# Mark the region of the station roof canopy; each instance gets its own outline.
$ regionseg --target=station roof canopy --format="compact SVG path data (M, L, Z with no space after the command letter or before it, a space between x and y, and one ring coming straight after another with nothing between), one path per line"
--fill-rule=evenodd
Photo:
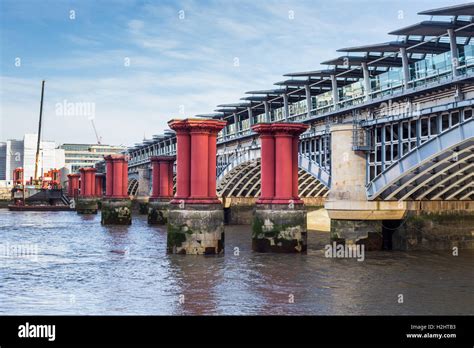
M382 58L379 56L370 55L368 56L343 56L333 59L322 62L321 64L326 65L341 65L356 66L360 66L364 63L369 63L376 60ZM382 60L380 60L374 63L370 64L370 66L379 67L402 67L402 59L398 57L387 57ZM418 59L409 58L409 63L418 61Z
M279 96L273 95L251 95L253 96L249 96L240 98L240 100L246 100L250 101L259 102L269 101L274 99L278 97ZM282 99L278 99L271 102L273 104L279 105L283 105L284 104Z
M303 72L290 73L283 75L290 77L302 77L306 76L309 77L314 76L325 77L329 77L332 75L336 75L345 72L341 77L346 78L363 78L363 73L359 70L354 70L342 68L338 68L336 69L327 69L311 71Z
M208 118L219 118L224 116L224 114L219 112L215 113L211 113L203 114L194 115L197 117Z
M240 108L244 108L251 107L252 105L252 103L230 103L228 104L220 104L216 106L219 108L233 108L231 107Z
M288 92L288 90L286 89L270 89L268 90L258 90L248 91L244 93L247 94L259 94L276 95L280 95Z
M409 40L405 41L394 41L377 44L368 45L351 47L339 49L336 51L343 52L362 52L366 53L373 52L381 53L394 52L398 52L402 47L407 49L412 46L418 44L423 41L415 40ZM423 44L408 50L409 53L433 54L442 53L449 51L450 49L449 43L439 42L425 42Z
M424 21L419 23L412 25L393 31L388 34L393 35L404 35L427 36L439 36L447 33L447 29L453 29L455 30L466 26L472 23L465 21L448 22L444 21ZM474 23L472 25L466 28L456 31L456 36L470 36L474 35Z
M464 4L445 7L429 10L424 11L417 13L420 15L443 16L474 16L474 3L470 3Z
M289 102L299 101L306 98L306 93L304 89L300 87L301 88L294 88L276 89L272 90L252 91L246 92L246 94L252 94L257 96L266 95L273 99L283 95L284 93L288 93L288 98ZM310 88L311 95L317 95L322 93L322 90L319 88ZM249 100L248 98L243 100ZM330 85L330 80L329 83Z
M300 87L318 82L322 80L323 79L317 78L319 79L303 79L305 80L299 79L289 79L281 81L274 83L274 85L285 86L296 86Z

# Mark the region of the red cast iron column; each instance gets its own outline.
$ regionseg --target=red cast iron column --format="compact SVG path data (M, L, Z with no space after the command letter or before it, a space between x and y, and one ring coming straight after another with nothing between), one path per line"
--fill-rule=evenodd
M113 195L113 185L114 187L113 178L113 162L112 157L110 154L109 156L105 156L104 158L106 162L106 197L112 197Z
M173 180L172 173L172 168L174 161L174 157L170 156L158 156L159 166L159 185L160 197L165 198L169 198L173 196L172 184ZM171 167L171 172L170 170Z
M198 124L192 124L191 133L191 191L190 198L194 199L205 200L208 198L209 155L209 129L200 123Z
M156 156L152 156L150 159L152 167L152 193L150 197L151 198L158 198L160 195L160 186L159 181L160 183L160 175L159 171L160 169L159 162L159 158Z
M123 182L122 178L123 174L123 161L119 158L114 158L113 161L113 173L114 171L113 181L114 185L113 186L113 197L114 197L118 198L122 196L122 192Z
M177 175L176 194L173 200L177 203L181 200L189 198L191 182L190 178L191 166L191 144L188 123L184 120L172 120L168 122L171 129L175 130L177 139L177 155L176 159L177 163Z
M217 199L216 179L217 161L216 157L217 153L217 132L212 130L211 131L208 137L208 151L209 155L208 162L208 197L211 199Z
M216 154L216 137L210 134L216 134L225 126L226 122L212 119L188 119L184 120L171 120L168 125L177 132L177 192L175 198L171 203L179 203L179 200L183 199L188 203L221 203L216 197L215 189L216 171L216 164L215 160ZM184 197L182 193L187 187L182 182L189 179L190 184L188 196ZM188 138L183 135L188 134Z
M123 156L122 163L122 170L123 168L122 175L122 183L123 181L122 188L122 196L124 197L128 197L128 158L127 156Z
M253 125L252 130L259 134L261 145L261 194L256 203L271 203L275 195L275 141L271 124L262 123L262 124Z
M302 203L298 196L298 143L299 135L307 129L308 125L297 123L275 123L271 126L275 134L275 160L276 164L275 173L275 197L272 203L277 204L287 204L291 200L295 203Z
M103 193L103 174L101 173L96 173L95 176L95 196L100 197L102 197Z

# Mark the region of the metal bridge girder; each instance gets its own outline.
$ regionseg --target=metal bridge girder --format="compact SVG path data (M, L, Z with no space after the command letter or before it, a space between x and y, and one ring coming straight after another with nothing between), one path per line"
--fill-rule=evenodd
M454 157L460 157L458 164L473 151L474 145L474 120L470 119L450 129L427 141L402 157L399 161L394 163L367 185L367 196L369 200L373 200L377 198L388 199L394 199L398 193L405 189L416 180L420 178L431 170L449 166L448 161ZM402 195L404 199L408 198L407 195ZM455 158L455 163L459 160ZM433 180L427 180L428 183Z

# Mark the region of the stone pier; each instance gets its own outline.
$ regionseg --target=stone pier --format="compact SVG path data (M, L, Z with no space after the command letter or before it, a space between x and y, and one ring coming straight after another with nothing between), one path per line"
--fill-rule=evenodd
M148 204L150 196L149 187L150 189L150 181L149 168L137 168L136 170L138 173L138 189L137 194L135 199L135 205L137 206L139 214L144 214L142 215L148 214Z
M80 192L76 202L76 212L79 214L97 214L98 208L96 195L96 183L95 179L96 169L94 168L80 168L80 181L81 183Z
M173 196L173 165L175 160L175 156L154 156L150 158L152 167L152 193L149 199L148 206L148 224L166 224L168 219L168 212L169 204Z
M298 149L299 135L309 127L305 124L293 123L267 123L254 125L251 129L258 133L261 141L261 197L257 200L252 223L252 250L260 252L295 253L305 252L307 248L307 231L306 212L303 202L298 195Z
M109 155L104 158L106 162L106 194L102 201L101 214L101 223L105 225L111 224L120 225L131 225L131 201L127 193L128 179L128 164L126 156L122 155Z
M190 118L183 120L171 120L169 124L170 128L176 131L177 141L177 178L176 193L169 206L167 230L168 228L167 249L169 253L184 254L219 254L224 252L224 218L223 207L216 195L216 140L218 132L225 127L226 122L210 119L194 119Z
M349 124L335 124L331 126L331 189L325 207L331 220L331 240L347 244L364 244L366 250L381 250L383 246L383 220L400 220L406 215L406 202L390 201L368 201L366 194L366 160L365 153L353 150L353 124Z

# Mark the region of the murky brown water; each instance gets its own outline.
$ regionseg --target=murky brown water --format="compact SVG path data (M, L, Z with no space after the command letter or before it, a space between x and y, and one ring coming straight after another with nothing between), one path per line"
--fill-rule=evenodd
M428 314L474 314L474 252L462 250L456 258L449 252L367 252L365 261L359 262L354 259L325 259L323 248L329 236L325 233L309 233L309 253L302 255L258 254L251 251L250 230L249 226L226 226L226 255L218 257L171 255L165 254L166 232L163 228L147 226L145 216L134 216L132 226L104 227L100 225L100 216L82 216L69 212L48 213L28 212L21 213L0 209L0 314L7 314L197 314ZM21 246L36 250L36 255L26 257L11 252ZM398 303L399 294L403 295L403 303Z

